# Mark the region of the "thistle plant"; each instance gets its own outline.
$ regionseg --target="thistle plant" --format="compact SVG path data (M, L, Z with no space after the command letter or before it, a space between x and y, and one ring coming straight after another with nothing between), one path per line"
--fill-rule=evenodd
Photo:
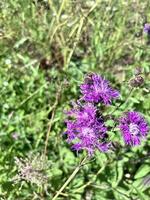
M0 103L1 118L0 123L0 171L0 200L39 200L55 200L104 200L108 199L123 200L150 200L150 138L148 120L150 124L150 50L150 1L129 1L71 0L2 0L0 4L0 56L0 86L1 90ZM71 100L72 104L67 101Z
M94 153L96 149L104 153L109 153L109 151L114 151L112 145L114 141L111 138L109 134L110 127L106 127L107 118L112 118L113 113L112 111L111 115L106 117L103 113L100 106L107 107L111 105L113 100L117 99L120 95L119 91L113 88L108 80L97 74L92 73L85 76L84 83L80 85L80 91L82 95L77 101L72 104L72 107L69 111L65 112L67 117L66 122L67 129L64 134L67 136L67 143L71 144L72 150L78 153L84 150L87 152L87 156L83 159L64 184L52 199L55 200L70 182L75 176L80 169L86 162L86 160L94 156ZM115 125L110 129L114 135L114 128L119 128L120 130L118 134L121 135L124 141L125 145L132 146L140 145L142 140L147 136L149 131L149 127L143 116L139 112L133 111L126 111L121 114L120 118L114 119ZM135 82L131 84L131 92L133 87L139 87L143 82L143 78L141 82L137 77L139 77L139 73L136 73L134 80Z

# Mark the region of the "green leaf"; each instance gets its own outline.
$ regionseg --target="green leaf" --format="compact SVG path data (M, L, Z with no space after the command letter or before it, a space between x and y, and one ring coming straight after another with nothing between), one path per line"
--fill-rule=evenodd
M116 200L128 200L129 198L122 193L116 190L114 190L113 193Z
M150 172L150 166L148 164L144 164L142 165L141 165L139 169L137 171L134 177L136 179L143 177L146 175Z
M98 166L104 166L107 161L107 156L105 154L98 151L95 152L96 156L96 162Z
M149 200L149 197L140 190L135 187L134 188L136 191L140 199L141 200Z
M75 163L75 157L73 153L74 152L69 151L71 150L69 149L65 147L61 149L63 150L60 151L60 156L64 164L64 167L66 164L66 168L67 167L71 165L74 165Z
M118 185L122 178L124 173L123 172L123 162L121 161L117 163L117 176L116 187Z
M144 178L146 177L137 179L133 182L133 186L142 192L143 192L149 188L150 186L149 184L144 184Z
M143 108L145 109L149 109L150 107L150 97L146 98L148 99L144 99L143 104Z
M114 125L114 121L112 120L107 120L106 122L106 126L108 126L113 127Z

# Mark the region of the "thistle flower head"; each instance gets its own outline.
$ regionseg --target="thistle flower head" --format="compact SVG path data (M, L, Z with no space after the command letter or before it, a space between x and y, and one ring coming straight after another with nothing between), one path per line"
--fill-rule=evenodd
M132 111L125 113L125 114L120 120L120 124L119 126L123 136L125 143L132 146L138 145L140 144L142 139L145 138L148 133L149 129L148 125L143 116L140 115L140 113L133 111Z
M72 148L77 151L83 150L83 149L87 150L89 155L91 155L94 153L95 149L99 149L101 151L107 151L109 146L105 139L106 139L106 135L107 129L102 118L102 117L97 115L97 109L92 104L88 103L79 107L77 106L69 112L67 114L70 116L68 117L73 116L73 118L71 119L66 120L67 127L67 131L64 133L67 135L67 139L68 143L73 143Z
M90 103L85 104L85 106L79 105L81 104L75 104L74 102L74 108L68 112L67 111L67 115L75 119L77 120L75 121L79 124L77 125L86 125L88 122L89 124L93 123L94 120L95 122L96 116L96 109L94 105Z
M119 92L111 87L109 82L99 75L95 74L90 74L85 78L85 82L80 86L81 92L83 94L83 98L82 99L87 102L96 103L102 102L103 103L106 105L111 104L111 101L119 97Z

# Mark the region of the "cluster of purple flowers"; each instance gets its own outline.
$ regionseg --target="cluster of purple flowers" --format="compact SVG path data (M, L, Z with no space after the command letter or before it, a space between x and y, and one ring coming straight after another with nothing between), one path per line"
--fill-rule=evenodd
M67 136L67 142L72 144L72 149L77 151L83 150L87 150L88 154L91 156L94 152L97 149L103 152L108 151L111 146L111 143L108 138L108 128L106 127L104 118L98 108L98 104L110 105L113 99L119 98L119 92L111 87L110 83L104 78L99 75L95 74L90 74L86 76L83 84L81 84L80 89L83 96L77 102L79 103L74 103L72 109L66 113L68 117L66 121L67 129L65 133ZM148 134L149 129L147 124L142 116L138 112L131 112L125 113L125 116L121 117L119 127L122 133L125 143L132 146L140 144L142 138Z

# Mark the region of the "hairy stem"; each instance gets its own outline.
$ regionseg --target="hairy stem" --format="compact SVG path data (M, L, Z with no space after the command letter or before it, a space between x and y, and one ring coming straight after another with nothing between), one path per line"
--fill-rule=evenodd
M80 190L84 189L96 181L98 175L102 172L103 172L103 171L105 168L107 163L103 165L103 167L99 169L97 173L93 176L93 179L89 181L84 185L79 188L76 189L75 192L79 192Z
M130 90L128 95L126 99L123 103L121 103L110 113L109 114L111 115L119 108L124 104L127 103L128 99L129 101L129 98L131 95L134 89L135 88L131 88L131 90Z
M48 130L47 133L45 142L44 153L45 157L47 153L48 142L50 134L51 129L55 114L55 111L59 100L62 87L61 84L58 89L58 91L56 95L56 99L53 105L50 110L51 112L52 110L51 118L49 122Z
M52 199L52 200L56 200L57 198L66 187L73 179L81 168L85 163L85 162L87 159L87 157L85 157L79 164L75 169L68 179L66 181L59 190L56 194Z

